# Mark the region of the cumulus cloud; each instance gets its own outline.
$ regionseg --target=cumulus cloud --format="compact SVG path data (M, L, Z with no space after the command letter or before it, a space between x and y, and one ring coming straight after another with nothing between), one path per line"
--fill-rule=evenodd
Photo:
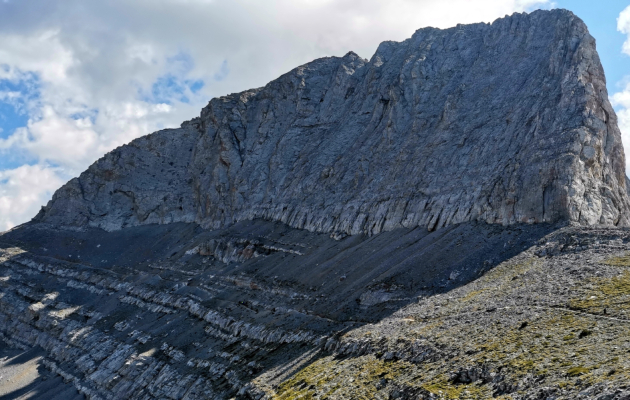
M58 188L63 182L52 169L36 165L34 166L25 165L11 170L0 171L0 231L7 230L15 226L32 218L51 196L54 190Z
M436 0L274 0L267 1L233 0L116 0L93 2L78 0L27 0L0 3L0 115L5 107L17 116L25 116L19 127L0 120L0 171L14 180L0 180L4 208L0 208L0 229L25 221L34 215L36 202L44 203L52 187L79 173L104 153L137 137L162 128L178 126L182 121L196 116L210 98L263 85L294 67L322 56L343 55L351 49L367 59L383 40L405 40L417 29L427 26L446 28L460 23L489 22L504 15L552 4L547 0L452 0L447 2ZM17 205L27 197L7 185L27 173L50 178L44 188L34 189L20 212ZM27 161L35 166L16 167Z
M624 149L630 149L630 76L627 76L623 85L623 90L613 94L610 99L612 104L616 109L618 117L618 122L622 135L622 141L624 145ZM627 39L624 43L621 50L625 54L630 55L630 5L620 13L617 22L617 30L623 34L627 35ZM626 175L630 175L630 154L626 153Z
M630 55L630 5L622 11L617 19L617 30L622 33L627 35L628 39L623 43L622 51L626 54Z

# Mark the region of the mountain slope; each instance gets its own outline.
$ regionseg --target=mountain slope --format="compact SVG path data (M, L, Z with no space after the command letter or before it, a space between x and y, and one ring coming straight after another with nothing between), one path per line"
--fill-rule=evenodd
M440 30L426 27L402 43L384 42L369 62L353 54L316 60L294 70L261 88L212 100L198 118L136 140L108 154L59 190L34 220L0 236L0 375L0 393L8 398L177 399L460 399L468 398L621 400L630 398L629 328L630 238L624 153L593 40L582 21L568 11L556 10L513 15L493 22Z
M294 69L262 88L213 99L198 118L184 124L180 129L161 131L113 151L58 191L36 220L59 225L90 226L110 230L151 223L196 222L207 228L221 228L242 220L262 218L313 231L373 234L401 227L425 226L431 229L471 220L505 224L566 220L587 224L626 225L629 200L625 191L624 154L614 112L607 98L604 75L592 38L583 22L567 10L555 10L513 15L490 24L474 24L443 30L431 28L420 29L408 41L382 43L369 62L352 53L342 57L322 58Z

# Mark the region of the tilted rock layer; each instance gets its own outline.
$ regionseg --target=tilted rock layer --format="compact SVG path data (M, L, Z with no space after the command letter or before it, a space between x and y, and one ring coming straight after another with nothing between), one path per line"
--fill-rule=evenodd
M584 224L627 225L628 199L620 134L606 94L604 78L594 44L583 23L570 12L558 10L512 16L495 22L441 30L425 28L403 43L385 42L369 62L354 55L316 60L285 75L263 88L212 100L198 119L139 139L108 154L60 190L34 221L0 235L0 376L0 396L52 399L331 399L481 399L629 399L630 310L628 306L630 229L566 226L567 220Z
M322 58L299 67L260 88L211 100L198 117L178 128L157 132L114 150L59 190L37 220L64 225L92 226L110 230L150 223L196 222L207 228L220 228L241 220L260 218L283 222L293 227L322 232L375 233L401 227L426 226L430 229L472 220L506 224L566 220L587 224L625 225L629 201L625 190L624 157L616 116L608 100L604 74L595 47L595 41L579 18L564 9L518 14L487 24L460 25L450 29L423 28L403 42L383 42L369 62L350 52L343 57Z

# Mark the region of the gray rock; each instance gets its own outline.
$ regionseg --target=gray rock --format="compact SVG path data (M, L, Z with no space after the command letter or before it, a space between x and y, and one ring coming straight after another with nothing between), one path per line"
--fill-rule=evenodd
M65 226L87 226L113 230L151 223L196 222L207 228L218 229L242 220L262 218L317 232L357 234L373 234L401 227L426 226L430 230L457 223L476 220L502 224L571 221L581 224L627 225L629 200L626 192L625 161L616 116L608 100L604 75L592 38L583 22L567 10L554 10L512 15L489 24L460 25L450 29L423 28L403 42L383 42L369 62L351 52L344 56L319 59L294 69L264 87L213 99L197 118L176 129L159 131L114 150L59 190L35 220Z
M369 62L352 53L340 58L323 58L296 69L261 88L212 100L199 117L175 129L160 131L114 150L59 190L33 222L0 235L0 341L10 348L41 353L41 368L56 379L57 391L94 399L192 399L329 397L334 398L440 398L443 390L479 389L488 396L511 395L514 399L593 398L626 389L625 359L617 357L627 346L626 292L609 286L625 288L629 230L575 225L627 225L628 201L622 144L593 41L582 22L570 12L558 10L519 14L487 24L420 30L409 41L383 43Z
M447 357L444 350L432 343L416 342L404 348L389 345L367 335L351 341L342 335L371 322L375 323L402 308L443 291L452 290L477 278L489 254L499 262L513 258L520 250L503 248L507 239L532 246L555 229L547 223L504 227L473 222L450 226L434 233L422 228L398 229L372 236L356 235L339 241L322 234L290 228L280 223L259 220L241 222L222 230L206 231L193 224L144 225L110 232L95 228L76 230L53 228L40 224L26 224L0 236L0 346L42 352L42 367L60 378L49 384L61 391L71 390L90 399L203 399L262 398L291 375L292 368L302 368L301 357L332 352L347 356L377 356L384 361L433 362ZM400 387L401 393L416 394L416 388ZM456 282L448 279L453 271L462 271ZM0 380L0 391L11 388ZM472 365L460 365L473 375ZM383 393L392 389L387 385L381 386ZM255 256L246 250L253 244ZM468 249L459 253L452 248ZM430 302L426 310L435 310Z

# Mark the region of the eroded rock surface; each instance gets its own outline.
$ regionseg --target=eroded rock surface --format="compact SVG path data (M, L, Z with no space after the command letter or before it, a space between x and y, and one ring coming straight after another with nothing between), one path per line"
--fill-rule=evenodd
M207 231L194 224L149 225L108 232L93 228L82 231L52 228L33 223L0 236L0 339L15 349L42 348L45 354L42 364L74 385L81 394L93 399L152 398L192 399L267 398L274 396L274 387L306 364L315 354L356 351L341 344L342 335L389 315L408 304L463 285L529 247L554 229L553 225L541 224L509 227L468 223L430 232L423 228L399 229L369 237L357 234L337 241L327 235L289 228L284 224L258 220L238 223L228 229ZM264 375L262 383L253 380Z
M207 231L193 224L150 225L108 232L92 228L81 232L30 225L0 236L0 340L10 348L38 354L39 374L50 378L44 382L33 376L34 388L46 387L53 393L78 393L90 399L357 399L480 399L504 396L513 399L628 399L630 375L630 310L628 306L630 230L563 227L544 224L504 226L465 223L430 232L423 228L399 229L373 236L353 235L340 240L266 221L241 222L225 230ZM270 252L247 251L251 244L277 248ZM23 392L1 382L8 396ZM24 359L15 368L34 371Z
M517 14L494 22L442 30L426 28L402 43L384 42L369 62L352 53L307 63L261 88L212 100L199 117L175 129L157 132L112 151L62 188L32 222L0 235L0 339L5 353L30 355L21 362L0 359L0 371L23 371L18 382L2 386L0 393L19 398L44 388L62 396L96 399L458 399L475 398L628 400L630 313L628 306L630 230L616 227L628 223L628 198L621 141L594 43L581 20L565 10Z
M505 224L566 220L587 224L625 225L628 206L624 170L625 162L616 116L608 101L604 75L593 40L583 22L567 10L555 10L518 14L487 24L462 25L444 30L425 27L403 42L383 42L368 62L352 52L343 57L322 58L299 67L261 88L213 99L197 118L177 129L161 131L114 150L59 190L37 220L59 225L88 226L112 230L143 224L193 221L214 230L245 219L262 218L313 231L373 234L402 227L426 226L431 229L471 220Z

